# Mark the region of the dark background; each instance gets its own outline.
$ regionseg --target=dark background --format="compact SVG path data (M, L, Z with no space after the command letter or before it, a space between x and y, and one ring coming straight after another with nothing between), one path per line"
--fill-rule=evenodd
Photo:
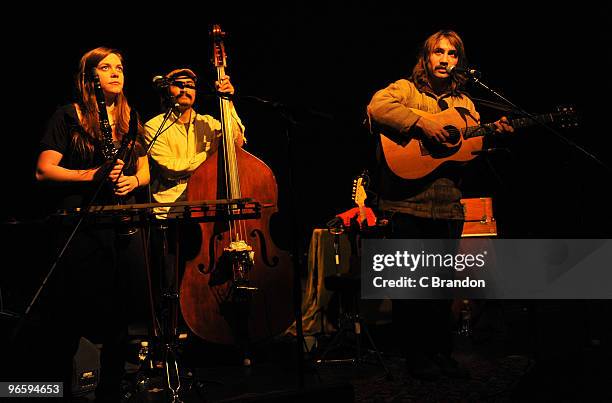
M121 14L122 10L84 10L71 17L57 9L41 10L44 17L30 18L4 34L5 139L3 217L28 218L40 203L33 178L38 143L47 121L57 106L71 101L73 76L82 53L101 45L119 48L125 56L127 96L145 120L159 113L159 99L150 84L152 77L177 66L191 66L202 78L197 110L217 115L217 100L204 94L211 90L215 72L210 62L209 30L212 22L219 22L227 33L228 72L238 92L237 109L247 127L248 150L270 165L278 178L282 205L291 190L295 193L302 231L307 235L312 227L351 207L352 179L371 163L376 139L363 129L364 109L375 91L411 73L418 47L427 36L441 28L455 29L464 39L469 62L483 72L483 81L532 113L547 113L559 105L574 105L580 116L580 129L561 132L610 165L609 132L605 119L610 86L606 31L601 10L549 10L534 12L511 10L470 11L405 8L363 10L357 6L334 10L314 5L224 18L228 10L208 12L179 4L169 9ZM595 237L609 235L610 211L605 191L611 175L587 157L565 145L541 128L523 129L507 143L510 150L490 156L501 183L483 161L475 161L465 170L464 195L493 197L502 236L529 236ZM498 119L498 112L480 106L483 122ZM467 88L472 96L494 100L491 96L475 86ZM255 96L281 104L279 108L257 102L247 96ZM291 155L287 153L287 127L293 144ZM290 162L293 169L293 187L287 185ZM298 125L291 125L282 117L288 113Z
M365 108L374 92L411 73L417 50L426 37L442 28L454 29L463 37L470 64L483 72L483 81L532 113L547 113L559 105L574 105L579 114L580 128L561 133L612 166L609 123L610 73L610 13L583 3L564 6L540 5L538 10L512 1L481 9L465 1L421 7L410 1L404 6L380 3L367 9L356 3L331 6L331 2L269 8L228 3L205 9L186 2L132 4L130 12L120 2L85 4L70 6L17 5L3 16L5 21L0 30L2 44L3 134L2 173L0 311L22 313L50 267L47 234L37 220L46 201L33 180L39 141L55 108L72 100L73 77L82 53L99 46L117 47L125 55L126 93L145 120L159 113L159 100L151 85L152 77L179 66L192 67L201 78L197 111L217 115L216 99L205 96L211 90L215 72L210 63L210 24L219 22L227 33L228 72L238 92L236 107L247 128L247 150L266 162L275 172L279 185L281 222L287 223L289 200L296 200L298 243L305 252L313 227L322 226L335 215L352 207L351 190L353 178L372 164L376 138L364 130ZM494 173L485 161L475 160L466 168L463 189L465 197L493 196L500 238L611 238L610 172L542 129L534 127L517 132L505 145L511 150L490 155ZM555 352L534 377L532 389L547 396L553 389L566 390L576 384L577 372L609 374L609 360L594 366L582 353L583 340L599 337L609 343L609 301L541 301L536 308L508 310L508 318L530 315L531 326L508 325L540 339L537 349ZM499 112L479 107L484 122L499 118ZM494 100L489 94L473 86L467 88L472 96ZM252 100L251 95L276 103L276 107ZM291 153L287 152L287 133L291 139ZM275 241L287 248L287 237ZM571 361L565 352L577 350ZM287 115L297 124L287 124ZM607 325L607 339L602 335Z
M210 62L210 26L219 22L227 33L228 72L237 91L236 107L247 128L247 149L271 166L278 180L282 215L287 219L289 200L296 200L299 243L305 248L313 228L324 224L335 215L352 207L351 195L352 179L365 168L371 168L376 139L364 129L365 108L374 92L411 73L418 48L427 36L442 28L454 29L463 37L470 64L483 72L482 80L531 113L547 113L559 105L574 105L579 114L580 128L561 132L611 166L610 131L607 121L610 87L609 24L601 9L587 7L566 9L547 8L537 11L516 7L473 10L459 5L422 8L393 6L365 9L357 5L334 6L312 3L271 10L247 10L229 3L207 11L188 4L178 3L156 8L149 6L128 13L119 4L88 8L81 6L68 9L42 8L13 13L14 25L2 27L3 48L4 130L2 220L16 219L24 223L36 218L45 198L33 181L38 143L55 108L72 100L73 77L82 54L98 45L118 48L125 56L127 98L145 120L159 113L159 99L151 85L151 78L179 65L193 68L201 78L197 110L202 113L217 114L217 101L210 95L215 72ZM463 190L466 197L493 196L500 237L552 237L571 238L610 237L609 171L539 127L522 130L505 143L509 150L489 156L494 172L485 161L474 160L466 169ZM26 255L37 247L36 231L25 226L3 225L4 238L12 238L4 253ZM483 122L499 119L499 112L480 107ZM470 85L471 96L496 100L484 91ZM256 102L252 95L276 104ZM276 242L287 248L287 237ZM292 146L288 153L288 135Z

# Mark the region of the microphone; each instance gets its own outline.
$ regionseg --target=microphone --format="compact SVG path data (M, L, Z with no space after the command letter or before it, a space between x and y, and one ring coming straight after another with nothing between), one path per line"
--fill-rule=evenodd
M335 260L336 271L338 274L338 268L340 264L340 236L344 231L344 227L342 219L340 217L336 217L331 220L326 224L329 232L333 235L334 261Z
M173 82L161 76L157 76L153 77L152 83L155 89L160 90L164 90ZM166 91L164 91L163 94L164 103L169 107L176 108L180 107L178 101L177 103L176 97L173 96Z
M164 76L157 76L153 77L152 83L155 88L158 89L162 89L166 88L170 85L170 81L163 77Z
M454 66L448 66L450 67L446 67L446 69L447 73L452 74L464 74L470 77L480 77L481 73L478 70L470 68L465 68Z

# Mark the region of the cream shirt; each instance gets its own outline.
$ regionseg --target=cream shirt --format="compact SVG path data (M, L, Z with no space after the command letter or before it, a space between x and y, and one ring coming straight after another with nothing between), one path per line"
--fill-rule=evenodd
M190 124L178 122L178 116L174 114L165 122L162 134L158 137L149 154L153 161L152 172L151 191L154 201L160 203L175 202L185 193L189 177L206 159L210 154L216 151L221 135L221 123L211 116L198 114L194 112ZM245 128L233 107L231 109L230 129L235 140L243 136ZM145 126L147 146L152 140L163 120L163 113L146 122ZM165 218L170 208L166 207L161 207L154 210L158 218Z

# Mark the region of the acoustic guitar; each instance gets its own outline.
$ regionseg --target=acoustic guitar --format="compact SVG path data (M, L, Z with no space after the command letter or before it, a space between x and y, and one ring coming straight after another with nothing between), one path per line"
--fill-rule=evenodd
M460 107L453 107L439 113L433 114L416 109L410 109L415 113L441 123L449 134L447 141L443 143L434 143L421 138L415 138L404 141L395 141L384 134L380 135L383 152L389 167L393 173L402 178L410 180L422 178L431 173L444 164L449 162L464 163L474 159L482 149L483 136L496 134L494 123L480 124L470 113L467 109ZM576 127L577 123L575 116L575 112L572 107L559 107L556 112L536 116L536 120L549 124L554 124L563 128ZM510 124L516 129L536 125L535 121L529 118L509 119Z

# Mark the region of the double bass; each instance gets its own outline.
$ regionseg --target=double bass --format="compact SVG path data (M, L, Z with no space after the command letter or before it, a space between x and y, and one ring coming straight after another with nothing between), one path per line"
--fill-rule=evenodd
M243 220L229 220L220 215L218 221L198 223L202 239L194 258L186 262L180 289L180 305L183 316L188 326L197 335L210 343L233 344L259 341L275 335L288 328L293 318L293 268L289 254L276 246L270 235L270 219L277 211L277 183L272 170L263 162L235 144L231 125L230 102L227 97L219 96L222 136L218 149L192 174L187 187L187 200L207 200L251 198L260 203L262 207L260 218ZM213 58L218 80L225 75L226 57L223 41L224 33L219 25L214 25L212 30L213 44Z

